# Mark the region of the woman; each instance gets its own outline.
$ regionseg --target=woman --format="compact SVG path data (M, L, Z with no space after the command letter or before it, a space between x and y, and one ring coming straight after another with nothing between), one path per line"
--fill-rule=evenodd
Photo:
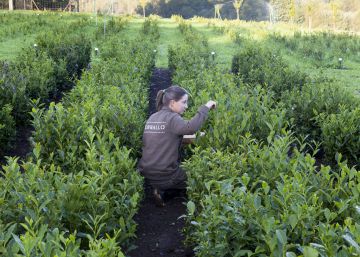
M186 90L178 86L172 86L164 90L158 91L156 102L157 112L150 116L146 123L143 136L143 142L142 157L138 166L139 170L153 188L153 192L156 204L159 206L164 206L164 202L162 196L162 192L167 189L182 189L186 188L186 173L179 167L180 163L179 149L184 135L194 134L198 130L207 118L209 110L216 107L216 102L212 101L208 101L205 105L199 107L197 114L189 121L183 119L181 116L187 108L189 94Z

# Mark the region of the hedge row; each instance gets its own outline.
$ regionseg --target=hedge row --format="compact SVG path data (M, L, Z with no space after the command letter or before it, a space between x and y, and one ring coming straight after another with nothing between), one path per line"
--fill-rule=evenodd
M44 103L48 103L50 99L60 96L61 92L72 87L76 79L80 77L82 70L87 67L90 61L91 47L90 39L82 35L75 34L68 28L56 27L51 31L47 31L37 36L35 45L24 49L14 61L4 61L0 62L0 104L0 109L4 110L1 115L6 117L8 123L2 124L2 120L0 126L0 140L1 145L0 150L1 155L8 148L12 138L16 132L14 125L28 124L30 117L29 113L33 105L33 99L39 99L38 102ZM82 27L89 24L84 23ZM11 114L7 111L11 109Z
M91 70L84 73L76 85L65 97L62 103L51 103L48 109L36 107L32 111L34 130L33 139L34 148L32 159L20 166L12 158L4 168L4 179L0 179L2 190L0 198L2 202L0 216L0 253L7 256L15 256L19 254L26 256L124 256L120 247L129 247L135 234L136 225L133 219L142 195L142 178L135 170L135 157L140 147L140 142L130 140L141 137L140 129L129 131L129 127L142 128L146 119L148 93L146 89L150 73L154 63L154 39L143 35L131 42L122 42L115 34L99 47L101 57L93 60Z
M187 238L189 242L196 245L195 250L197 256L350 256L360 254L359 242L360 238L359 191L360 172L347 166L338 154L338 165L333 168L327 166L317 167L314 157L303 152L307 144L293 136L286 125L293 122L286 119L287 110L281 99L292 92L303 92L297 87L288 89L280 99L270 87L264 92L264 85L255 83L243 84L236 76L219 72L216 67L211 67L190 71L180 63L176 64L175 82L189 88L195 106L211 97L218 101L218 109L210 115L205 137L199 139L190 159L183 165L188 175L188 191ZM195 41L183 49L183 56L187 56L192 46L200 43ZM182 53L177 53L179 61ZM193 60L202 57L198 54Z

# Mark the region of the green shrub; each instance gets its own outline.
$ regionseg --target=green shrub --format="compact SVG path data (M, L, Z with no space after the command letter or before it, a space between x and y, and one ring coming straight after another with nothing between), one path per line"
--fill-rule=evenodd
M282 100L286 107L286 115L288 120L292 120L293 125L293 129L298 136L309 136L308 141L314 140L321 141L321 123L317 118L319 114L327 116L327 115L339 113L340 109L342 105L349 109L353 109L360 104L359 100L352 94L348 91L344 90L342 87L335 84L327 83L317 83L313 84L308 84L301 89L303 90L294 90L283 95Z
M343 106L339 106L339 112L327 116L322 114L318 119L319 125L320 123L322 144L324 148L326 156L330 161L334 162L335 154L340 153L346 159L347 159L350 165L358 165L360 160L360 107L351 110L347 107Z
M151 16L145 20L142 26L141 32L145 35L150 36L155 41L159 39L160 38L160 34L158 24L158 20L152 16Z
M253 85L259 84L269 90L271 90L275 93L275 97L278 98L286 91L302 88L306 81L307 80L306 75L298 71L294 71L286 64L278 53L272 51L258 46L254 44L249 44L241 49L239 53L234 56L232 62L232 72L238 75L241 80L245 83Z
M41 149L40 145L35 146L34 153L36 163L26 162L21 167L25 174L21 173L16 159L10 159L3 168L4 172L0 181L2 190L0 197L2 201L0 219L3 224L15 223L20 224L26 222L26 218L31 219L37 227L45 223L51 230L57 228L61 231L77 232L81 234L89 234L96 238L105 237L105 233L113 235L114 230L120 230L116 237L118 243L125 245L129 243L129 239L134 236L136 225L133 218L137 210L138 204L141 197L142 177L135 171L135 161L129 158L129 151L121 147L116 139L112 137L106 139L96 134L97 140L89 143L86 156L82 168L71 173L67 174L53 164L45 165L39 160ZM101 217L101 224L96 235L90 225L94 225L94 219ZM15 234L21 234L25 231L19 225ZM106 140L112 146L106 145Z
M15 127L15 122L11 114L12 112L12 106L8 104L4 106L0 107L0 154L4 154L3 153L9 146L9 144L15 135L16 132Z
M267 92L259 86L252 88L247 88L242 85L236 85L233 74L225 74L216 68L200 69L197 73L188 75L189 71L185 68L179 68L173 80L186 88L191 96L188 104L193 107L184 116L189 118L196 114L198 106L202 105L210 99L215 99L218 104L216 111L210 113L208 120L201 129L206 132L206 136L199 139L196 144L204 147L210 145L216 149L222 149L227 148L237 152L238 145L243 141L241 137L248 133L258 140L266 142L268 136L272 137L283 133L283 129L287 127L288 123L285 118L286 111L282 106L277 104L272 94Z
M43 53L38 53L34 50L29 48L30 49L23 50L14 62L10 63L3 62L1 65L0 75L1 73L3 78L0 82L0 103L5 104L11 104L13 107L13 115L17 123L17 124L26 123L30 117L28 113L29 113L31 107L30 100L40 98L40 102L46 102L55 90L55 77L54 70L56 64Z
M292 139L289 135L274 140L268 145L260 145L249 138L244 138L239 153L231 153L224 151L215 151L211 149L196 149L194 154L183 166L189 176L187 227L188 241L196 244L195 251L197 256L298 256L307 251L329 256L350 256L359 254L358 244L359 232L355 230L360 226L358 211L360 172L339 162L340 173L332 171L330 167L322 167L318 171L314 165L316 161L311 156L302 154L295 149L292 155L288 155Z
M45 53L38 53L35 49L31 48L27 48L22 51L16 59L16 67L21 78L16 87L23 86L26 88L25 92L29 99L35 99L40 98L42 102L44 102L49 99L49 96L53 95L56 88L55 74L55 64L53 60L48 57ZM24 82L24 85L21 85L21 82Z
M21 77L15 63L1 62L0 65L1 68L0 73L2 78L0 81L0 107L8 104L12 105L12 112L11 114L14 118L16 122L18 122L26 120L27 113L29 109L29 100L26 94L26 89L27 79Z
M310 60L316 67L343 68L343 65L339 66L339 58L346 59L350 59L356 61L358 60L358 54L360 50L360 41L356 35L343 33L344 34L335 34L327 32L313 33L305 33L295 32L292 37L288 37L275 34L269 36L269 39L284 46L293 52L297 52L300 56Z
M184 35L184 42L175 46L170 46L168 50L168 55L169 69L173 72L173 76L176 77L184 76L185 78L189 78L189 77L197 74L192 71L200 71L207 67L211 66L210 57L210 53L207 40L206 38L201 36L193 30L193 28L188 24L182 21L179 25L180 32ZM179 77L177 80L181 80Z
M122 31L126 26L128 22L127 18L123 17L111 17L107 22L105 26L105 32L104 31L104 26L98 26L97 30L95 31L95 35L96 39L100 39L100 38L105 36L105 35L109 35L116 34Z
M57 66L56 70L57 88L61 90L67 89L73 85L73 80L80 77L82 70L87 67L90 61L91 49L91 41L82 34L70 34L52 32L52 33L41 34L35 39L38 45L39 51L44 52L56 62ZM67 72L66 76L64 72L64 64Z

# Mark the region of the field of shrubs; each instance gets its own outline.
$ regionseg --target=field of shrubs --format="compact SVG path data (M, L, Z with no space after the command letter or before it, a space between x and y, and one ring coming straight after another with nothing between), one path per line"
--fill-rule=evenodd
M292 70L277 51L255 43L246 38L235 38L242 47L233 58L231 74L220 71L210 56L206 41L187 22L179 19L179 28L185 37L184 42L169 51L169 63L174 71L174 81L189 88L195 107L210 98L218 100L218 110L210 115L210 121L205 129L207 136L200 139L188 160L183 165L189 176L187 227L188 241L194 244L197 256L356 256L360 254L360 224L359 191L360 174L356 167L359 162L360 151L359 144L360 121L358 115L360 104L358 97L321 77L315 80L298 70ZM352 41L352 37L343 36L336 40ZM322 40L323 34L313 37L317 40ZM357 39L352 44L359 46ZM358 53L357 47L353 52Z
M210 99L217 100L218 106L202 129L207 134L189 148L183 166L188 175L188 196L185 231L188 244L194 247L196 256L282 256L291 257L360 256L360 174L358 165L360 157L360 97L322 74L313 77L289 64L280 49L288 49L295 56L305 56L314 66L340 69L337 50L356 63L360 62L360 39L353 35L335 35L328 32L308 34L295 33L292 37L275 33L267 35L261 45L231 23L219 26L212 21L205 21L219 33L228 34L238 47L231 61L231 70L224 70L212 56L207 37L192 27L190 22L174 15L180 39L168 48L168 63L173 83L185 87L191 94L189 111L184 115L191 118L199 105ZM27 159L20 162L16 157L7 158L0 170L0 256L125 256L125 250L131 248L136 229L134 218L143 195L143 179L136 171L136 163L140 153L142 130L148 114L148 91L160 36L157 17L146 18L134 40L123 39L121 34L131 21L131 17L116 17L109 19L105 36L102 27L94 27L94 20L86 16L37 15L0 13L0 37L12 37L15 33L31 34L22 23L24 15L28 15L30 25L39 29L33 44L23 49L15 60L0 60L0 151L2 155L10 147L18 127L25 123L34 127L31 139L32 149Z

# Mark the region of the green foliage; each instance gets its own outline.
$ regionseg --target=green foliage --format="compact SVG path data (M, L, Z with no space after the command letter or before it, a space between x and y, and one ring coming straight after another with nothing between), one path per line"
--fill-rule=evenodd
M286 113L287 119L292 121L293 125L293 129L297 135L309 136L308 140L321 140L321 132L322 122L317 119L318 115L326 116L325 117L331 114L336 114L340 112L340 107L343 106L348 109L353 109L360 104L359 100L353 95L339 86L332 83L326 83L316 82L313 84L308 84L301 89L303 90L294 90L283 95L282 100L286 107L287 112Z
M95 32L95 38L97 39L101 39L99 38L104 37L107 35L112 35L120 32L123 31L126 26L128 22L128 19L125 17L111 17L104 26L98 26L96 31Z
M311 61L316 67L339 68L344 68L344 66L339 66L339 58L343 58L342 62L346 62L347 59L359 61L360 41L358 37L352 34L335 34L326 32L306 34L296 31L292 37L288 37L275 34L270 35L269 38L275 42L284 46L293 52L297 52L301 57Z
M101 54L102 60L94 63L91 71L83 75L83 78L71 92L65 97L64 104L51 104L48 110L34 108L32 114L34 119L33 123L35 128L34 141L43 144L43 157L62 165L66 172L73 172L86 165L80 161L86 156L88 144L104 133L108 136L115 135L120 144L132 149L133 156L137 156L140 150L143 125L146 119L147 103L147 93L145 85L149 79L154 62L153 44L140 40L135 43L120 42L116 39L109 41L101 47Z
M341 153L341 155L347 159L350 165L358 165L360 156L360 106L355 109L351 109L346 106L339 106L339 112L328 115L320 115L318 119L321 129L322 143L327 157L330 161L334 161L334 157L335 157L337 153Z
M57 228L50 230L46 224L40 225L36 224L30 219L26 219L26 223L22 223L21 225L25 231L25 233L19 236L13 233L16 227L16 224L10 226L4 227L0 225L0 233L1 243L0 254L8 256L42 256L46 257L59 256L63 257L67 256L71 257L82 256L113 256L122 257L124 256L116 242L116 237L112 237L108 235L104 238L95 239L89 234L87 235L89 239L88 246L89 250L80 250L81 241L76 239L76 233L68 233L59 231Z
M198 35L191 26L191 25L180 19L179 22L179 31L183 34L184 38L184 42L175 46L170 46L168 50L169 67L173 72L175 77L180 77L183 75L187 78L193 74L195 76L197 75L191 71L198 70L202 70L210 65L210 53L207 40L203 37Z
M90 60L90 41L86 41L82 36L78 37L70 36L66 33L70 29L59 26L55 26L54 30L63 32L56 35L56 32L48 33L44 33L43 36L38 38L39 44L23 49L18 56L13 62L4 61L0 63L0 105L2 109L1 117L9 123L1 125L1 129L0 136L2 144L1 151L4 151L15 132L13 121L18 125L28 123L30 117L29 113L32 107L31 100L36 99L42 103L46 103L48 99L57 95L58 90L62 90L72 84L72 77L78 77L85 66L86 68ZM47 19L38 17L34 20L45 20ZM87 23L77 25L83 26ZM10 106L12 106L10 114Z
M124 256L120 246L128 248L135 234L136 224L134 220L142 195L143 178L135 169L136 162L132 157L136 156L140 148L140 137L146 117L148 93L145 86L148 82L154 63L154 42L150 43L151 38L143 34L137 40L129 44L112 39L99 46L101 55L92 64L92 70L84 74L72 91L65 96L63 104L52 103L46 108L38 101L32 111L34 129L32 158L20 166L17 159L9 159L7 164L2 167L0 186L2 190L0 194L0 252L10 256ZM78 63L87 50L86 41L84 49L70 48L60 43L61 36L53 36L53 40L41 42L34 56L45 55L48 50L52 50L50 55L60 57L54 62L61 68L61 72L72 70L75 53L79 55ZM69 55L62 55L65 48L69 51ZM80 40L75 43L80 45Z
M62 90L71 87L74 79L79 77L83 69L87 67L90 61L91 47L91 41L82 34L67 34L67 31L52 31L54 32L39 35L36 40L40 52L45 52L56 62L57 66L55 71L56 75L57 88ZM67 72L68 73L64 74L64 66Z
M236 151L239 145L243 141L241 136L250 133L255 139L264 140L269 136L271 137L282 134L282 129L288 125L285 119L285 110L279 105L277 106L273 97L259 86L249 89L243 86L239 87L235 84L233 75L224 74L220 71L215 69L206 70L196 73L196 77L187 79L181 80L180 84L186 85L187 90L191 93L191 105L200 106L210 99L216 99L218 106L215 112L211 113L208 121L203 128L206 132L206 136L198 140L197 145L204 146L210 145L216 149L221 149L226 148ZM191 112L188 117L196 113Z
M276 97L278 98L286 91L288 91L301 88L306 82L306 75L299 71L294 71L286 64L278 53L265 48L262 48L254 44L249 44L233 57L232 66L232 72L239 75L239 77L244 83L255 84L260 84L265 88L274 92Z
M214 17L214 10L217 4L220 5L224 4L221 9L221 18L226 19L236 19L236 13L232 4L225 0L219 1L195 0L182 0L184 1L169 0L167 1L163 0L161 1L149 2L146 6L146 14L150 13L159 15L162 17L169 18L174 15L178 15L183 17L187 19L194 17L203 17L210 18ZM254 0L250 1L245 1L241 7L240 12L240 16L242 20L266 20L268 11L264 1L258 0ZM142 8L138 7L136 10L137 13L142 15Z
M0 153L1 154L6 150L9 145L15 134L15 122L11 114L12 112L12 106L9 104L7 104L3 106L0 105Z
M1 67L0 73L2 78L0 81L0 106L5 106L3 105L9 104L13 106L11 115L13 116L16 121L24 120L23 119L29 108L29 100L26 94L26 85L28 81L27 79L21 79L19 72L14 63L4 62L0 63Z
M34 109L32 114L34 119L33 123L35 130L33 137L35 141L41 143L43 147L44 158L48 159L62 165L67 172L74 172L80 169L87 164L80 161L86 156L89 142L96 140L97 144L106 149L111 147L114 134L118 136L116 140L122 145L127 145L135 150L139 148L141 131L141 126L144 121L139 118L139 113L134 110L129 108L133 107L118 101L119 97L124 99L120 91L114 88L109 88L106 102L102 102L100 97L95 95L90 99L81 104L75 103L65 109L61 104L51 104L49 110ZM97 138L99 133L107 135L108 138L103 143L101 138ZM133 128L133 130L128 129Z
M331 256L350 256L357 253L355 240L359 233L353 229L359 227L359 216L355 214L359 197L359 172L340 163L340 173L333 172L329 167L322 167L318 172L314 166L315 161L311 156L302 154L296 150L292 156L288 156L292 140L290 136L274 139L268 146L258 144L249 138L243 140L241 147L241 153L231 153L209 149L196 149L194 155L183 166L188 171L189 181L188 191L191 202L187 217L188 226L187 230L188 240L197 244L195 249L197 256L248 256L252 255L261 256L297 256L305 252L317 252ZM344 239L345 235L349 235L349 240ZM349 227L353 228L349 233Z
M53 61L47 57L45 53L38 54L32 49L25 49L13 63L2 62L0 73L2 75L2 79L0 82L0 104L10 104L13 106L13 110L12 114L17 123L26 123L29 118L30 102L32 98L40 98L43 103L55 90L55 82L54 73L55 65Z
M154 39L152 40L159 40L160 36L160 34L158 24L158 20L155 16L151 16L145 20L142 26L142 30L140 31L145 35L150 36Z
M288 120L301 124L305 130L319 113L328 113L339 110L339 104L347 101L348 106L356 106L357 100L346 93L335 88L327 90L325 82L316 86L306 83L305 75L291 71L280 56L275 56L267 50L246 46L244 52L249 54L238 58L236 67L245 70L247 75L240 80L232 74L225 74L213 66L199 65L200 51L188 55L189 50L185 47L176 53L170 53L175 71L173 81L186 87L190 94L191 105L198 106L210 99L215 99L218 104L216 111L210 114L204 129L207 134L196 142L198 147L194 149L189 160L184 163L183 168L187 171L189 196L186 233L188 242L193 245L197 256L348 256L358 254L358 233L355 229L359 227L358 203L359 199L359 172L339 161L337 168L315 166L316 161L312 155L301 153L310 146L297 139L285 129L287 124L285 115L292 116ZM201 45L194 35L190 44L196 46ZM196 110L191 110L188 117L193 116ZM182 65L183 55L187 63ZM188 67L196 67L196 72ZM313 154L318 153L316 147ZM251 78L250 82L244 80Z
M18 87L26 87L25 93L29 99L35 99L40 98L44 102L54 93L55 89L56 83L54 75L55 65L54 61L48 57L46 53L38 53L34 48L28 48L24 49L16 59L16 68L21 78L19 82L15 85ZM20 85L24 83L26 85Z
M74 232L78 231L78 235L89 234L95 239L102 238L107 233L115 236L117 242L125 245L134 234L136 226L133 219L136 212L142 185L142 177L134 171L136 162L129 158L129 151L123 148L114 140L113 145L114 151L110 151L111 147L107 147L109 152L105 152L105 144L97 146L95 142L89 143L85 160L86 164L75 174L65 175L61 169L56 167L52 164L45 167L38 158L36 163L27 162L22 165L24 175L20 171L20 166L16 163L17 159L10 159L4 169L3 177L0 181L2 189L0 200L2 200L0 221L7 225L15 220L19 224L25 222L27 218L34 221L35 226L39 228L41 224L47 224L50 230L55 229ZM101 216L101 226L96 233L89 226L97 216ZM41 148L38 144L34 150L36 158L40 157ZM19 226L17 233L24 232ZM120 230L121 232L113 234L113 230Z

